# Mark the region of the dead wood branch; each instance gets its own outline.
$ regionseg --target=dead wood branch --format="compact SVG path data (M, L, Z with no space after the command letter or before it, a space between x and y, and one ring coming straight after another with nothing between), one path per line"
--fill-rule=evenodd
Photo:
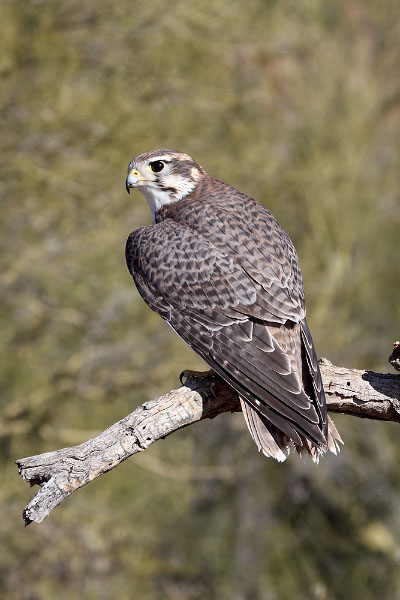
M115 467L130 456L144 450L153 443L186 426L206 418L212 418L222 413L240 411L240 406L237 394L215 374L204 377L190 377L185 385L154 400L144 403L127 416L104 431L94 438L76 446L17 460L20 475L32 485L38 484L42 487L25 509L23 515L26 524L43 521L55 507L74 491ZM373 419L400 422L400 375L383 374L336 367L323 358L320 363L329 411Z

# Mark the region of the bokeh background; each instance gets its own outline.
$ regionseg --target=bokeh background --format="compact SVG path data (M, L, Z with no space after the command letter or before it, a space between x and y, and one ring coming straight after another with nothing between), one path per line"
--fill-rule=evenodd
M399 337L400 115L400 6L397 0L258 0L86 1L2 1L0 5L1 216L0 373L1 382L0 595L10 600L89 599L193 600L400 599L400 426L339 417L335 419L345 441L340 457L326 456L317 467L292 456L283 466L259 456L239 415L227 415L182 430L73 495L44 522L24 529L21 512L33 493L17 475L14 459L85 441L141 403L177 386L182 368L203 368L203 364L141 300L124 264L124 245L130 230L150 221L150 212L140 194L127 195L123 186L129 159L146 150L168 147L192 154L207 171L264 202L290 234L300 254L306 289L309 320L319 354L339 365L385 371L392 343Z

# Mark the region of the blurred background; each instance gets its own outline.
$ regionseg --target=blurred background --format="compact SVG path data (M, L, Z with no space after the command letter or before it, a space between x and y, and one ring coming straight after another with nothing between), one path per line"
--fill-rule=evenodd
M0 401L1 486L0 491L0 595L10 600L87 599L196 600L387 599L400 598L400 426L335 417L345 443L340 457L326 456L317 467L292 455L284 465L260 457L239 415L228 415L181 430L73 495L44 522L24 529L21 512L34 493L18 476L14 459L85 441L144 402L178 385L178 375L183 368L203 368L203 364L141 300L125 267L124 248L129 231L150 221L150 211L139 193L126 194L124 184L128 161L143 151L167 147L191 154L207 171L264 202L290 234L299 252L305 282L309 321L318 352L338 365L393 372L386 360L400 332L400 271L398 252L400 217L400 7L397 0L275 1L204 0L63 2L2 0L0 7L1 148Z

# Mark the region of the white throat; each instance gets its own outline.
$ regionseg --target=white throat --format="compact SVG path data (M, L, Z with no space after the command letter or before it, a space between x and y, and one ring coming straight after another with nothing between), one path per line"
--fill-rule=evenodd
M155 223L156 219L156 215L160 209L177 201L168 191L161 190L157 187L144 186L138 188L139 190L144 196L151 210L152 214L152 222Z
M180 177L178 179L175 175L173 185L178 192L174 193L170 190L162 190L156 185L143 185L136 188L144 195L152 213L152 222L155 223L157 214L159 210L166 206L174 203L180 200L190 193L195 188L196 183Z

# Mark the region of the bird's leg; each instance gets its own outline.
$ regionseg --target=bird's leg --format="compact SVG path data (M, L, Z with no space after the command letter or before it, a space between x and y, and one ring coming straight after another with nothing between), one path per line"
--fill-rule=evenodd
M184 383L183 379L187 379L192 377L197 378L207 378L213 375L215 375L215 373L213 369L209 369L208 371L203 371L205 372L191 370L187 369L187 370L182 371L179 377L179 379L182 385L184 385Z

